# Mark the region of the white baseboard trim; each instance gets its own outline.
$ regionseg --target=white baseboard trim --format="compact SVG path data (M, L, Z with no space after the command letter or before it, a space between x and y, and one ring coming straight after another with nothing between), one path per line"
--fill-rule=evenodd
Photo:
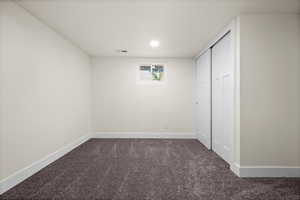
M235 173L238 177L242 177L240 175L240 165L236 164L238 163L232 163L234 164L230 164L230 168L233 173L234 171L234 175Z
M298 177L299 179L300 175L300 167L295 167L275 166L241 166L236 163L232 165L231 164L231 169L237 176L242 177Z
M195 139L197 138L195 133L191 132L95 132L92 137L93 138L147 138L152 139L150 138L157 139L169 139L167 138L174 139Z
M60 158L69 152L83 143L90 139L90 135L86 135L88 136L83 136L71 143L52 153L41 159L22 169L18 171L6 178L0 181L0 194L2 194L18 184L28 178L42 169L51 163Z

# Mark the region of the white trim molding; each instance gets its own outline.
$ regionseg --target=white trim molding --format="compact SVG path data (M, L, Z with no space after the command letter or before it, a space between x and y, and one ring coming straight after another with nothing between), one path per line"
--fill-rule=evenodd
M80 145L90 139L90 135L86 135L81 137L75 141L50 154L43 158L20 170L16 172L8 177L0 181L0 194L2 194L10 189L23 181L36 173L48 165L60 158Z
M232 163L234 164L230 164L230 169L233 173L239 177L241 177L240 174L240 165L236 163Z
M246 178L247 177L298 177L299 179L300 175L300 167L296 167L276 166L240 166L239 164L235 163L232 166L231 164L231 169L237 176Z
M175 139L195 139L197 138L195 133L191 132L95 132L95 134L91 137L94 138L146 138L166 139L170 138Z

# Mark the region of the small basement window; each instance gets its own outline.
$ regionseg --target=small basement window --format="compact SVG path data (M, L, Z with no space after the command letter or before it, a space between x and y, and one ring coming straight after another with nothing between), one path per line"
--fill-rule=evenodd
M165 79L165 72L164 65L160 64L149 64L147 65L140 65L139 67L139 71L138 73L139 77L139 81L144 82L152 83L157 82L163 82Z

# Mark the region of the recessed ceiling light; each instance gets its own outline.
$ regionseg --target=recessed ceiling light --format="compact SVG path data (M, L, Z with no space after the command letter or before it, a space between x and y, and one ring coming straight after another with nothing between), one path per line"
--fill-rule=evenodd
M160 44L160 42L156 40L151 40L150 43L149 43L152 48L158 47Z

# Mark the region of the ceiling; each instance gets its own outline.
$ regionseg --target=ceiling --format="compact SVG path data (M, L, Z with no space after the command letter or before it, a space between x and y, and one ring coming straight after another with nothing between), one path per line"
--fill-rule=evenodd
M71 41L92 56L118 56L123 55L115 51L118 49L128 49L126 56L139 57L194 57L207 43L211 39L227 24L236 16L242 13L270 13L274 12L289 13L299 13L300 4L299 0L17 0L17 3L23 7L46 24ZM159 40L161 44L159 48L151 48L148 43L153 39Z

